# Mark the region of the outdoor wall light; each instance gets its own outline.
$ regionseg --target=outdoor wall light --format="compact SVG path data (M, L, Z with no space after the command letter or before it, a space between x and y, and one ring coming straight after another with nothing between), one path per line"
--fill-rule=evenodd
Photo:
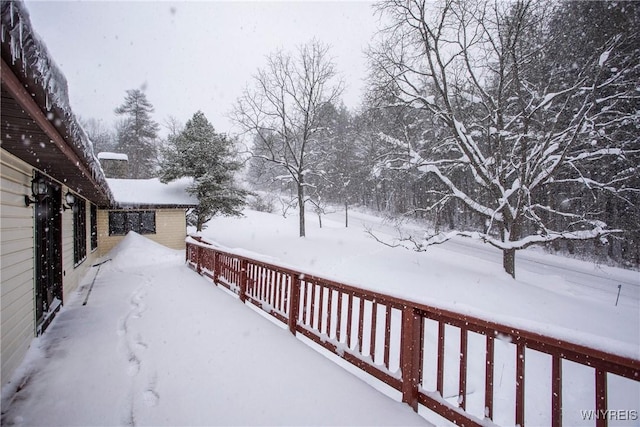
M47 195L48 191L48 186L44 179L40 177L41 178L36 178L32 180L31 185L32 194L34 198L32 201L27 194L24 196L25 200L25 205L29 207L31 203L32 204L36 203Z
M65 201L67 205L63 205L63 210L65 210L72 209L74 206L76 201L76 197L69 191L65 194Z

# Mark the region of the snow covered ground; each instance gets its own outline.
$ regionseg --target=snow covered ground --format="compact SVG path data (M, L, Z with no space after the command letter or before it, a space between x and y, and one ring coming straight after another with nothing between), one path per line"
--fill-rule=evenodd
M315 215L307 216L307 238L298 238L297 217L295 213L284 216L246 210L244 218L217 218L209 222L202 236L241 254L354 285L538 332L640 360L640 304L638 296L639 273L551 255L538 250L520 251L518 255L516 281L502 271L500 253L473 241L459 240L431 248L422 253L384 246L373 239L365 230L371 230L384 241L394 241L395 227L374 216L352 211L349 228L344 228L343 213L338 212L323 218L323 228L319 228ZM527 358L527 418L530 425L550 425L550 359L534 351ZM566 425L591 425L582 420L580 410L593 408L593 370L565 361L564 400L564 421ZM496 400L497 424L513 424L514 349L505 347L504 357L496 362ZM640 383L611 376L609 382L611 409L640 410ZM483 395L478 391L483 389L484 367L481 363L469 366L469 410L482 419ZM445 378L445 396L454 403L457 395L457 372ZM452 368L457 362L457 338L453 333L447 351L452 356ZM479 337L472 337L469 348L476 347L484 359L484 347L475 343ZM625 288L616 306L617 282ZM434 384L425 384L426 390L433 390Z
M183 252L170 250L135 234L131 234L107 256L113 259L102 265L86 306L82 305L98 267L91 269L78 293L63 308L45 334L35 340L14 381L2 389L2 425L34 426L155 425L427 425L426 421L405 405L389 398L342 369L296 339L286 330L278 327L186 267Z
M19 393L12 393L19 384L13 383L3 389L2 425L284 425L300 424L345 425L405 425L425 423L406 406L389 398L349 374L294 338L289 332L268 321L230 295L186 268L183 253L171 251L133 234L109 255L112 259L101 267L87 306L81 306L97 268L91 270L74 300L67 303L45 335L37 339L19 373L25 378ZM202 235L243 254L366 288L499 321L640 359L640 302L634 287L640 285L638 273L567 259L530 250L518 254L517 281L503 273L499 255L474 242L460 240L419 253L381 245L364 231L368 228L385 240L393 240L394 227L374 216L353 212L346 230L340 212L324 218L321 230L314 215L308 216L307 238L299 238L295 213L286 217L247 210L244 218L215 218ZM578 410L593 408L593 374L586 368L566 362L564 425L591 425L581 420ZM533 354L527 360L527 387L527 419L529 425L550 425L548 390L536 398L536 385L550 370L542 356ZM496 359L496 411L503 409L508 415L494 420L499 424L512 424L513 392L513 359L505 345L506 357ZM610 409L639 410L640 386L632 381L609 378ZM483 366L470 363L468 409L482 411L482 378ZM445 379L445 397L456 400L457 374ZM617 283L623 283L624 290L616 307ZM457 359L455 338L447 352Z
M640 273L528 250L517 252L516 281L502 271L500 252L488 253L493 259L487 259L487 246L468 240L457 240L449 245L434 246L421 253L383 246L364 231L370 229L381 239L392 242L394 228L375 216L352 212L350 227L345 229L341 212L323 220L323 228L319 228L317 220L312 214L307 217L307 238L298 238L297 215L293 213L286 216L246 210L243 218L216 218L209 222L203 236L229 248L253 252L253 256L311 273L363 288L375 290L436 306L463 312L567 339L639 359L640 357ZM625 283L619 302L615 306L617 287L612 283ZM547 272L546 265L565 266ZM581 286L583 275L589 276L591 281ZM526 257L531 259L529 267L520 260ZM594 288L592 281L603 285ZM601 287L608 288L604 297ZM601 283L612 281L611 287Z

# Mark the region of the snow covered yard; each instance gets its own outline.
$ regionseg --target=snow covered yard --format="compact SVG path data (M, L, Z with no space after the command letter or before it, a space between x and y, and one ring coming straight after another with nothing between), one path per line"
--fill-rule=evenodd
M245 210L243 218L221 217L212 220L202 234L206 238L246 255L363 288L378 291L427 304L554 335L560 338L579 339L585 344L631 357L640 358L640 272L607 267L533 251L532 258L540 263L529 269L517 267L517 281L506 275L498 262L481 258L488 246L464 239L469 244L463 253L446 245L430 247L426 252L419 253L398 248L389 248L375 241L364 229L370 229L387 241L393 240L393 229L376 217L360 213L352 213L350 228L345 228L339 213L323 220L322 230L313 214L307 217L307 238L297 237L297 216L293 213L285 218L281 215ZM586 282L581 276L597 270L617 283L623 282L627 288L616 305L615 286L605 299L600 289L574 284ZM544 262L566 266L566 271L554 270L550 275L545 268Z
M380 245L363 230L369 227L386 240L391 239L387 225L378 218L358 213L347 230L341 222L323 219L324 228L319 229L312 215L308 217L307 238L297 238L296 218L245 210L245 218L215 218L202 234L206 238L228 248L224 250L328 278L358 287L374 290L539 333L636 359L640 359L640 309L637 288L640 283L638 272L605 267L528 250L520 257L529 260L517 271L518 279L514 280L503 272L499 261L486 256L485 248L471 241L462 251L453 246L433 247L423 254ZM590 425L581 411L593 408L594 370L565 360L563 370L563 416L565 425ZM550 392L551 370L550 356L530 350L527 354L527 422L531 425L550 425ZM505 342L497 345L495 398L497 425L512 425L515 379L515 345ZM477 357L469 366L468 410L479 418L483 418L484 358L483 336L471 334L468 344ZM610 375L608 387L611 408L639 412L640 383ZM444 385L445 397L455 406L457 395L458 334L452 330L446 339L448 367ZM617 305L611 283L623 283L627 292L621 295ZM437 342L437 333L427 328L425 345L428 349ZM424 390L434 390L433 375L425 374ZM432 372L435 356L430 352L424 372ZM633 425L634 420L625 420L621 425Z
M394 401L345 371L296 339L287 331L268 321L185 266L183 252L169 250L137 235L131 234L106 257L112 260L101 266L86 306L82 305L98 268L91 269L79 290L57 316L47 333L35 340L25 361L12 381L2 389L2 425L389 425L427 425L426 421L404 404Z
M407 406L384 395L354 377L236 299L186 267L183 252L168 250L137 235L129 235L107 258L113 259L101 266L87 305L82 305L97 269L90 270L74 300L68 301L46 334L36 340L16 378L2 392L2 425L373 425L411 425L427 423ZM215 218L202 235L242 254L347 283L561 337L638 359L640 352L640 306L635 292L623 293L617 306L591 285L580 287L580 278L595 271L630 286L637 282L638 273L597 267L592 264L535 253L528 256L540 264L539 272L520 268L516 282L502 272L499 262L473 255L482 249L471 244L462 252L444 246L421 254L380 245L363 231L370 226L381 236L391 231L380 219L360 213L353 215L350 228L345 229L334 214L320 230L310 215L306 239L297 238L296 218L246 210L244 218ZM593 378L588 369L565 361L564 425L591 425L581 419L580 410L592 408ZM527 419L529 425L550 425L548 391L536 393L549 385L548 359L534 352L527 356ZM496 424L512 425L514 360L508 343L496 345L496 403ZM638 411L640 388L635 382L612 377L609 382L610 409ZM483 365L470 361L468 408L482 418ZM445 399L456 402L457 373L445 377ZM457 362L456 336L447 337L447 358ZM548 274L546 264L568 265L567 272ZM423 387L431 391L434 376L426 376ZM468 346L484 351L473 335ZM434 332L426 328L427 349ZM618 424L634 425L633 419Z

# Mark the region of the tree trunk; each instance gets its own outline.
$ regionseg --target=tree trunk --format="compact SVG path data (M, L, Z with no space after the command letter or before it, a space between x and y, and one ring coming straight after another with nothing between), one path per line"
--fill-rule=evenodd
M201 232L202 230L203 223L201 215L198 214L197 217L197 225L196 223L197 232Z
M305 217L304 194L303 177L300 175L297 187L297 193L299 209L299 233L300 237L305 237Z
M345 228L348 228L348 202L345 201Z
M503 249L503 267L505 271L515 279L515 249Z

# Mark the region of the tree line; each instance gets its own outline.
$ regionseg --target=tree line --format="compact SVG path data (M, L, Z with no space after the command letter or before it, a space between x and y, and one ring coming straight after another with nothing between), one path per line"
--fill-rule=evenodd
M300 236L305 236L305 206L321 213L326 204L358 205L384 212L421 218L429 225L424 236L399 238L393 243L421 251L459 235L478 239L503 251L504 271L515 277L515 252L535 244L570 251L594 251L628 265L640 265L640 173L640 116L638 82L640 78L640 6L634 2L521 1L505 2L450 0L386 0L375 5L385 24L368 50L369 70L367 89L360 108L352 112L340 102L344 85L330 55L330 47L313 39L292 52L274 52L267 57L266 66L258 70L232 108L231 117L249 137L250 155L245 176L252 189L291 194L291 203L298 207ZM178 126L168 141L171 148L143 154L162 167L154 169L140 161L140 170L174 179L166 162L192 150L200 160L204 153L190 144L197 139ZM116 140L126 154L127 135L151 139L153 123L133 121L128 99L115 112L128 118L119 124ZM236 209L212 208L210 212L237 213L244 195L229 177L227 184L238 191L229 201ZM230 173L240 168L229 147L222 156ZM233 139L211 130L211 139L232 148ZM200 112L189 123L207 121ZM214 174L206 179L211 182L221 179ZM130 158L144 151L142 145Z

